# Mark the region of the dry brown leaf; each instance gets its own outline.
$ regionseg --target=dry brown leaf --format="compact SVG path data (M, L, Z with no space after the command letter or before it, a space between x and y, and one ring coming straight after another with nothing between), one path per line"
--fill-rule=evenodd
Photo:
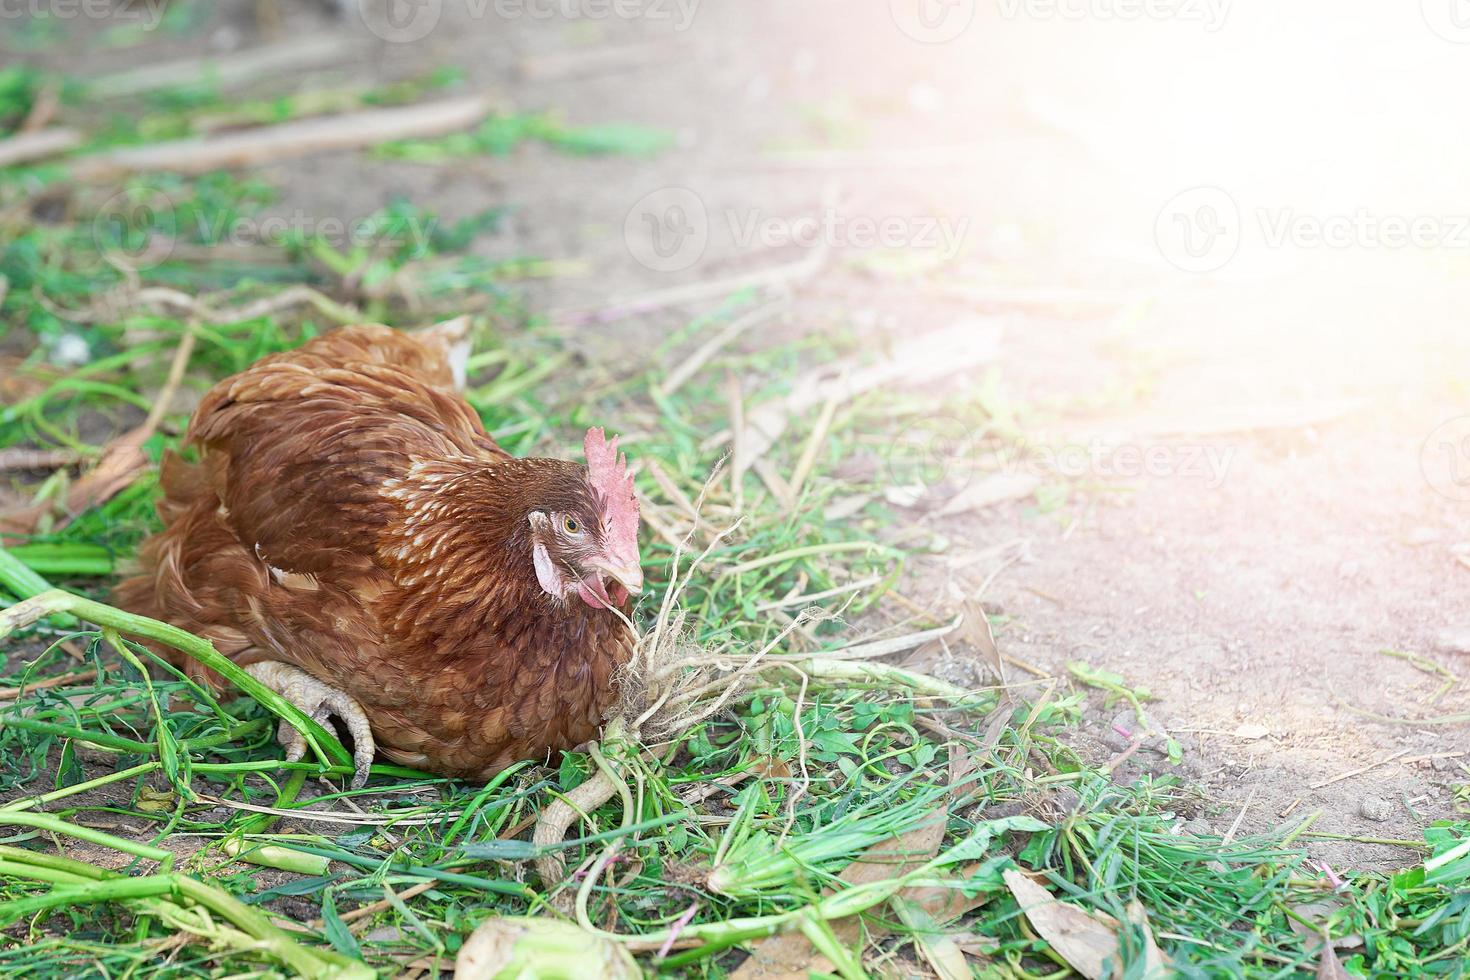
M1003 661L987 616L982 605L978 601L970 600L963 605L964 619L962 627L964 637L978 652L981 658L999 684L1005 685L1006 679Z
M973 975L965 959L964 953L952 938L941 931L941 924L921 905L901 896L897 896L891 901L894 909L903 921L913 932L916 947L934 970L940 980L968 980Z
M1092 913L1078 907L1056 900L1049 891L1015 868L1003 872L1005 882L1034 929L1069 965L1091 980L1099 980L1104 976L1105 964L1112 960L1116 970L1119 954L1118 923L1110 917Z
M948 500L939 510L939 514L946 516L980 510L1006 501L1024 498L1033 494L1043 481L1033 474L1021 473L993 473L973 482Z
M1331 943L1324 940L1316 974L1317 980L1350 980L1349 975L1342 965Z

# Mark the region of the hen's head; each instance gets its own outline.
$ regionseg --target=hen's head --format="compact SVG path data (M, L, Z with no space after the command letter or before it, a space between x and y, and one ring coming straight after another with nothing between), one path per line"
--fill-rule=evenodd
M550 497L530 513L532 552L537 579L544 592L567 600L574 594L596 609L622 605L630 593L641 591L642 579L638 546L639 509L625 459L617 454L617 437L607 441L602 428L591 428L583 441L587 465L578 484Z

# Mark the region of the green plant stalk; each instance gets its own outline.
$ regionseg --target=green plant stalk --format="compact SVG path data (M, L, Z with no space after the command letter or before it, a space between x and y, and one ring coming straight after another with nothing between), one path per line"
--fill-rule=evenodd
M0 725L41 733L71 738L107 749L129 754L154 755L158 753L158 745L128 739L105 732L92 732L82 729L28 718L6 717L0 720ZM258 720L240 724L226 732L184 740L178 743L181 750L190 751L224 744L267 727L268 723ZM277 764L263 764L261 768L275 769ZM351 767L340 767L345 772L352 773ZM227 765L227 771L235 768Z
M442 881L447 884L457 884L495 894L502 894L524 899L531 897L531 890L518 882L493 880L421 865L394 858L382 859L367 858L336 848L301 845L297 850L309 854L317 855L368 871L375 871L387 865L395 873Z
M242 824L240 829L222 842L221 847L224 852L234 858L254 864L304 875L324 875L329 871L330 859L321 855L302 852L290 847L266 843L251 843L246 841L247 836L264 834L281 818L275 814L257 814ZM295 770L278 792L275 808L283 808L294 802L304 784L307 774L307 770Z
M44 794L15 800L0 807L0 814L11 811L23 811L116 782L148 774L161 768L161 763L157 760L153 760Z
M635 942L642 946L656 946L671 938L696 938L706 941L704 945L664 960L661 965L671 967L702 958L736 944L794 929L802 929L802 917L813 916L824 921L836 920L858 914L886 901L906 888L927 886L950 887L955 882L935 876L944 855L907 874L852 887L829 895L814 904L786 912L756 917L734 918L718 922L686 924L677 934L670 930L638 935L619 935L598 930L598 934L625 942Z
M166 724L148 671L113 629L103 629L103 637L119 656L139 673L154 717L156 738L156 749L163 769L170 782L184 800L193 800L194 794L187 777L188 752L183 752L184 775L180 773L180 747Z
M445 834L441 845L447 849L467 827L491 795L503 785L505 781L528 766L528 762L519 762L505 769L495 775L476 796L453 823Z
M0 825L24 826L85 841L142 858L157 861L164 870L171 869L175 856L172 851L116 837L94 829L69 823L51 814L33 813L3 809L0 813Z
M85 883L72 885L58 884L44 895L0 903L0 922L8 922L49 908L153 898L185 899L220 915L256 941L256 948L289 967L303 977L352 979L376 977L376 972L364 964L325 950L311 950L298 943L258 911L240 902L221 890L181 874L169 873L135 878L116 876L103 872L104 876ZM5 862L0 869L13 874L23 873L23 866ZM55 881L57 876L53 873L31 875L41 880ZM65 869L53 864L40 866L53 872Z
M841 944L827 920L817 915L813 914L800 917L798 924L798 928L814 947L832 963L840 975L850 980L867 980L867 975L863 969L860 960L847 948Z
M106 549L85 545L68 543L64 544L41 544L17 546L9 549L9 554L38 575L97 576L111 575L114 570L114 561ZM47 589L41 588L29 594L36 594Z
M231 838L222 842L222 850L231 857L259 866L272 868L306 876L319 876L329 873L330 859L320 855L309 854L289 847L273 844L245 842Z
M0 546L0 585L20 599L25 600L55 589L48 581L4 548ZM78 624L74 617L63 614L52 615L50 622L62 628L70 628ZM5 634L0 633L0 639Z
M125 612L116 608L59 590L51 590L32 597L0 612L0 640L4 640L16 629L56 613L70 614L105 627L159 642L182 652L221 675L268 710L300 731L318 759L325 765L351 765L351 756L334 736L288 701L265 686L216 650L209 641L157 620Z

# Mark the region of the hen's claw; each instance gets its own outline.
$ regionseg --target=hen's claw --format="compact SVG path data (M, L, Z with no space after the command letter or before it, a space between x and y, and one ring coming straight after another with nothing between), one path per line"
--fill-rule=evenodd
M293 704L319 724L325 726L330 717L335 716L346 726L353 739L354 773L350 788L359 789L366 783L375 751L375 746L367 716L358 702L349 695L322 682L296 667L280 662L268 661L249 665L244 669L258 681ZM287 762L297 762L305 756L307 745L302 733L283 720L277 729L277 741L285 749Z

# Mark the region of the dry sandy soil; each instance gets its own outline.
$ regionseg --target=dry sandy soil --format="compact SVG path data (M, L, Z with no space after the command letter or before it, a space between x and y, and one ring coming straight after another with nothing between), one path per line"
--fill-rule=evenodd
M1463 372L1470 339L1453 314L1464 306L1463 246L1379 249L1357 237L1346 248L1272 243L1280 216L1453 214L1454 168L1434 153L1456 136L1380 94L1384 78L1444 79L1455 50L1412 11L1377 26L1301 17L1235 8L1219 23L1179 16L1136 20L1049 16L1047 4L943 3L867 0L478 4L449 0L421 5L439 20L412 44L374 38L354 9L333 20L322 5L283 3L280 25L262 29L253 4L223 5L209 43L227 49L305 32L345 31L362 40L361 57L328 73L347 82L380 82L450 63L518 110L558 109L573 123L633 122L675 130L679 146L654 159L577 159L543 148L430 168L340 152L265 168L286 191L275 211L354 219L402 193L449 220L504 203L514 215L483 251L585 262L587 276L531 285L533 306L553 310L756 271L809 257L810 248L743 236L752 219L787 224L831 206L844 223L823 269L795 289L793 314L740 340L750 349L836 321L889 346L968 317L1005 324L997 378L1028 433L1076 436L1127 451L1061 462L1072 478L1047 475L1050 507L1028 498L949 518L913 509L913 522L948 539L948 550L916 559L902 592L925 607L948 611L987 581L986 606L1009 617L1001 649L1039 672L1064 677L1069 660L1112 671L1158 696L1147 710L1186 746L1182 772L1202 789L1200 816L1217 832L1262 830L1322 810L1314 829L1355 837L1417 839L1423 823L1453 813L1469 747L1463 725L1378 721L1366 714L1423 720L1465 713L1470 695L1461 685L1431 703L1441 680L1383 651L1414 651L1459 675L1466 666L1447 631L1470 629L1470 454L1464 428L1431 433L1468 412ZM584 328L599 355L638 358L646 342L714 303ZM692 194L709 237L701 254L671 272L649 267L649 216L669 234ZM1103 759L1127 748L1132 716L1091 690L1084 751ZM894 219L910 238L901 255L930 271L905 277L852 239L854 221ZM1394 867L1410 853L1387 845L1321 844L1326 859L1360 867ZM559 58L630 45L621 67L548 78ZM1170 768L1148 743L1117 770L1120 780ZM1381 65L1337 56L1364 36L1381 40ZM137 51L96 58L88 71L135 63ZM928 237L929 226L954 234L954 255ZM188 54L183 44L160 42L149 57ZM956 392L982 383L976 372L949 380ZM1134 451L1152 473L1128 470Z

